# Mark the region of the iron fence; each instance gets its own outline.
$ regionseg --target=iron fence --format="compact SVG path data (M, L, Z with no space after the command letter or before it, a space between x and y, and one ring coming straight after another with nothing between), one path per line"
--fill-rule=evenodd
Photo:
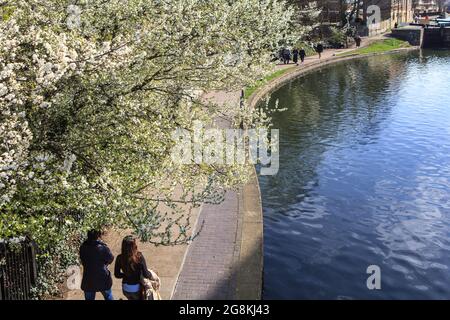
M23 238L12 239L4 240L0 239L0 300L27 300L31 299L31 290L36 281L37 271L35 253L35 246L29 239Z

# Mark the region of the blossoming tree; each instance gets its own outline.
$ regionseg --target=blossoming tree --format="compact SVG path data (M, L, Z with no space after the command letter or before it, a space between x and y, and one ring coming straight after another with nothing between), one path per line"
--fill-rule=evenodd
M145 240L163 244L181 243L188 239L189 219L183 216L187 205L196 206L204 202L220 202L221 190L238 186L247 179L248 171L244 165L215 166L209 165L178 165L171 160L170 153L173 146L171 135L176 128L190 128L195 120L210 122L225 111L219 107L203 101L199 93L217 89L226 90L240 89L263 77L270 69L270 55L277 51L279 43L294 40L296 31L301 34L301 26L292 24L293 11L281 0L179 0L175 1L155 0L0 0L0 165L0 238L30 234L50 260L58 254L56 248L87 229L108 226L131 228ZM253 117L246 117L249 126ZM231 109L230 115L240 115Z

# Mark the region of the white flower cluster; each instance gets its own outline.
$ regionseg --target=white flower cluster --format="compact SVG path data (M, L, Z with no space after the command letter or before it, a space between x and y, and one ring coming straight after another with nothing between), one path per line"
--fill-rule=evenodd
M211 123L225 112L247 123L256 120L249 109L247 117L240 114L238 105L225 110L203 101L197 93L218 89L239 89L252 84L271 70L270 57L281 43L295 39L291 26L293 11L281 0L213 0L146 1L99 0L79 1L76 8L67 6L67 2L56 0L15 0L6 19L0 21L0 209L13 215L20 212L34 213L38 227L27 220L16 221L47 234L51 233L50 223L61 218L67 226L83 228L100 223L146 230L148 237L156 236L167 242L174 230L157 233L162 224L176 226L183 220L176 218L167 223L167 211L188 212L180 203L196 206L208 199L218 199L216 189L235 187L246 180L249 171L243 166L179 166L171 161L170 152L172 147L171 134L178 127L191 128L195 120ZM9 229L9 221L0 220L0 232ZM83 217L72 224L67 224L75 213ZM183 224L178 231L184 233L188 228Z

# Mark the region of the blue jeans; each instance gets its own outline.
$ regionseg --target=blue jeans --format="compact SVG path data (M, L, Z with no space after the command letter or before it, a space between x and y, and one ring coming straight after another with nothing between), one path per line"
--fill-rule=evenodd
M101 291L102 294L105 300L114 300L111 289L103 291ZM95 300L96 292L94 292L84 291L85 299L86 300Z
M131 292L122 291L125 297L129 300L142 300L142 297L140 292L136 292L130 293Z

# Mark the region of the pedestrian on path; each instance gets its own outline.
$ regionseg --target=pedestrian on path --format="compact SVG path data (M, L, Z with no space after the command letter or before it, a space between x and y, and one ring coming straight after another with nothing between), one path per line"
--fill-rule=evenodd
M356 46L358 49L361 45L361 37L359 35L355 35L354 41L355 39Z
M305 63L304 62L306 55L306 50L305 52L304 48L301 48L299 52L299 56L300 56L301 63Z
M296 47L293 51L293 61L298 67L298 63L299 51Z
M283 60L284 64L290 64L291 57L291 53L289 49L285 48L287 49L284 49L283 54Z
M142 253L138 251L136 240L133 236L126 236L122 242L121 254L117 256L114 271L115 278L122 279L122 289L123 293L128 300L141 300L143 299L142 295L141 278L152 280L152 273L148 270L145 259Z
M111 272L108 269L108 265L112 263L114 259L114 257L107 245L101 241L101 232L96 230L90 230L88 233L88 239L80 246L80 259L83 266L83 276L81 285L81 289L84 291L85 299L88 300L95 300L96 292L101 292L105 300L113 300L112 289L111 291L112 283Z
M320 60L322 55L322 54L324 50L324 48L322 44L320 42L316 47L316 52L318 53L319 57Z
M284 63L284 51L285 49L283 48L279 50L278 56L280 63L280 64Z

